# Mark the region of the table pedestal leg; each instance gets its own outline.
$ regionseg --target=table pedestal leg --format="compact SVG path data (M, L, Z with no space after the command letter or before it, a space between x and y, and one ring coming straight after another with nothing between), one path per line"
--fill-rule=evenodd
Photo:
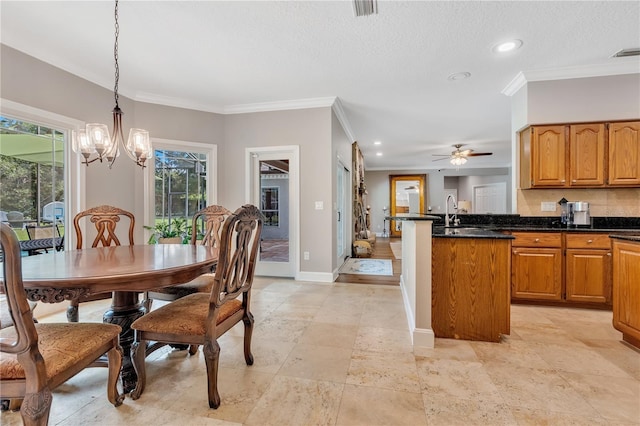
M134 292L114 292L111 307L103 316L103 322L119 325L122 329L120 336L120 344L123 350L123 362L121 375L124 393L126 394L133 390L137 380L137 376L134 370L130 354L130 350L134 339L134 332L131 328L131 324L145 313L143 306L138 301L138 294Z

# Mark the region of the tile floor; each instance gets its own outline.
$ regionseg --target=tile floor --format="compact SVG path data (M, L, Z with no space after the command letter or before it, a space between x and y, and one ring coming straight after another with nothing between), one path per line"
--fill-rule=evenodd
M611 325L611 312L516 305L512 306L512 333L499 344L436 339L436 348L413 353L399 287L340 283L318 284L279 279L258 278L255 283L252 305L256 321L253 343L254 366L246 367L242 353L242 327L234 328L221 339L220 385L222 404L218 410L208 409L204 361L201 352L190 358L183 352L158 351L148 358L147 387L139 401L128 399L116 409L106 399L106 368L87 369L54 391L50 425L120 424L187 425L539 425L640 425L640 352L621 342L621 335ZM99 320L106 305L104 300L81 305L81 320ZM3 412L0 417L1 425L21 424L19 413ZM64 321L64 313L41 320Z

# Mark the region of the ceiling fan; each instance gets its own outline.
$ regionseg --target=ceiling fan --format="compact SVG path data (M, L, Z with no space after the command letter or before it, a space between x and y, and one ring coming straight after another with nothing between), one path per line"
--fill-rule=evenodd
M436 161L449 159L451 163L458 166L467 163L467 157L492 155L492 152L475 152L471 149L460 150L460 148L465 145L461 144L455 144L452 146L456 149L450 153L452 154L432 154L436 156L444 157L432 161Z

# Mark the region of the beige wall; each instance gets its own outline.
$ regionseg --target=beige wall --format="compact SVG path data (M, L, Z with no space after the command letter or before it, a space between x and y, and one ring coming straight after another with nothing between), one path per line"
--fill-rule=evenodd
M224 147L219 153L220 176L219 187L220 199L227 205L240 205L245 202L245 149L252 147L282 146L293 145L300 146L300 198L299 202L300 218L300 271L305 272L332 273L332 222L333 178L331 142L331 107L310 109L238 114L225 116L224 135ZM324 210L315 210L315 201L323 201ZM306 262L301 254L305 251L310 252L310 259Z
M245 203L245 148L288 145L297 145L300 149L300 251L310 251L310 261L301 260L300 270L330 275L336 266L333 258L334 244L335 159L338 153L350 163L350 145L330 107L312 109L253 113L222 116L218 114L138 102L120 96L120 105L124 112L123 122L124 128L139 127L148 129L154 138L216 144L218 148L218 203L234 208ZM103 88L1 44L0 96L4 99L85 122L98 122L109 123L114 102L112 89ZM93 164L86 169L86 208L101 204L113 204L130 211L138 218L143 218L143 171L127 158L124 152L110 171L106 165ZM139 219L136 227L135 240L143 242L143 220ZM323 201L324 210L315 210L315 201Z
M640 119L640 74L625 75L531 82L517 92L512 99L512 128L514 132L513 151L518 152L517 130L531 124L561 123L635 119ZM640 216L640 189L635 189L552 189L524 190L516 189L517 211L520 215L549 216L561 215L559 209L554 212L542 212L540 202L545 201L558 201L563 197L571 201L589 201L592 216ZM514 173L514 188L517 188L518 174Z

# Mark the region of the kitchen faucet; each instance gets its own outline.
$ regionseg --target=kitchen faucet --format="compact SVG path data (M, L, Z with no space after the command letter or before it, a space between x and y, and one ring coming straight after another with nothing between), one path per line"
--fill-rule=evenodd
M450 221L453 221L453 225L457 225L459 224L459 220L456 213L457 209L457 202L455 196L452 194L448 194L446 198L445 205L445 226L450 226ZM454 211L450 219L449 214L449 200L453 200L453 207Z

